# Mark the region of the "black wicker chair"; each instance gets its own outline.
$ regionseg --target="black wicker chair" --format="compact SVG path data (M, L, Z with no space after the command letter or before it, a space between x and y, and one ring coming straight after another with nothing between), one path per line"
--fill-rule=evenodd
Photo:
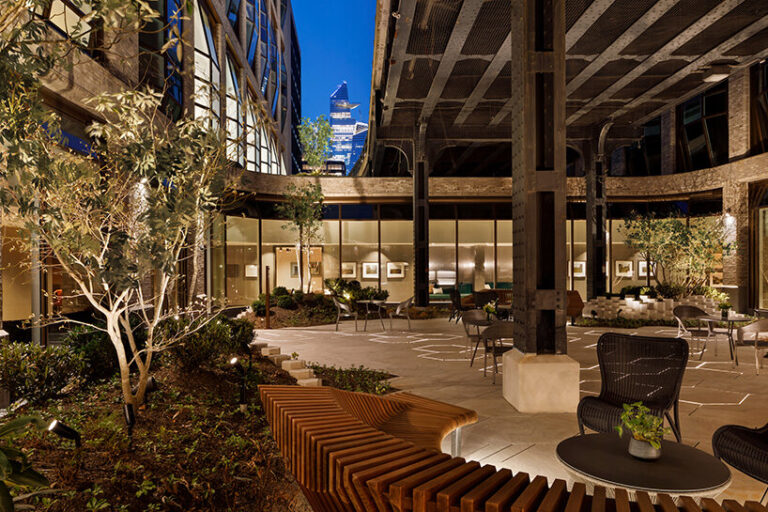
M760 428L754 429L736 425L725 425L716 430L712 438L712 448L715 456L736 469L763 483L768 485L768 424ZM768 487L761 498L761 503L763 503L768 493Z
M688 357L688 343L680 338L661 338L636 336L614 333L605 333L598 339L597 350L602 381L600 395L596 397L585 397L579 403L577 411L580 432L584 435L584 426L599 432L611 432L619 423L624 404L642 401L655 416L666 417L678 442L681 438L679 423L678 400L682 380ZM674 415L674 422L670 414L670 409Z

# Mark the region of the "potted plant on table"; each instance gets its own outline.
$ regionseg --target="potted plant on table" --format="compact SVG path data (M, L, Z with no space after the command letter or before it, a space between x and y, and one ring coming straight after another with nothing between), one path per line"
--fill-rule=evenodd
M729 311L732 307L732 305L728 302L726 301L719 303L718 308L719 308L721 312L721 316L723 320L727 320L728 319Z
M487 320L491 321L491 316L495 316L497 315L497 311L494 303L488 303L483 306L483 311L485 311L487 316Z
M664 434L669 433L671 429L663 427L663 418L650 414L650 409L641 402L637 402L630 404L623 404L624 411L621 416L621 424L614 427L622 438L625 427L632 435L629 444L628 451L634 457L645 460L657 460L661 455L661 444Z

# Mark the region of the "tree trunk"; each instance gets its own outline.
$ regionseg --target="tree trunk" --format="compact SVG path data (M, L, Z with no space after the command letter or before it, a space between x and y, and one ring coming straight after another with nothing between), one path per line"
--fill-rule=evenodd
M303 227L299 229L299 239L298 262L298 266L300 285L299 289L302 290L304 289L303 271L303 263L304 237L304 232Z

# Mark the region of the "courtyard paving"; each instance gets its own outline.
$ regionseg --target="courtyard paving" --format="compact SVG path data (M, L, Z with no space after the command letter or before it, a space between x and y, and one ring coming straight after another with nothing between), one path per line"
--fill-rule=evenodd
M355 332L353 322L344 322L336 333L333 326L258 331L259 340L281 347L283 353L298 352L303 360L345 367L362 365L397 375L391 382L398 389L475 410L479 417L479 422L464 428L462 454L466 459L513 470L573 481L556 459L555 448L559 441L579 433L575 414L523 414L514 409L502 396L501 373L492 385L490 363L487 377L483 376L482 356L469 368L470 353L462 326L443 319L412 321L412 330L408 331L403 320L395 320L394 330L382 331L380 323L368 321L368 332ZM680 401L680 418L683 442L711 453L711 435L720 425L731 423L755 427L768 423L768 367L757 376L755 369L754 350L747 347L739 348L740 365L735 368L729 360L727 342L721 338L714 346L710 345L702 361L690 360L685 374ZM568 352L581 366L581 395L598 394L600 387L600 376L595 349L598 337L608 329L568 327ZM732 469L733 477L731 486L720 498L749 499L759 500L766 486ZM611 329L636 335L675 336L676 328L644 327L636 330ZM449 438L445 439L442 450L450 452Z

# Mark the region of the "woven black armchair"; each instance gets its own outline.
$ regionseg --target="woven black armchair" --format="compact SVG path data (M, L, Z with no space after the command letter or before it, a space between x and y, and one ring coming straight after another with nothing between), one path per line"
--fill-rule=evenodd
M768 424L760 428L754 429L736 425L724 425L716 430L712 438L712 448L715 456L736 469L763 483L768 485ZM761 503L763 503L768 492L768 487L761 498Z
M585 397L579 403L577 414L580 432L584 435L584 426L599 432L611 432L619 423L624 404L642 401L655 416L666 417L678 442L681 441L678 410L678 398L682 380L688 357L688 342L679 338L661 338L636 336L614 333L605 333L598 339L597 352L602 381L600 395L596 397ZM674 415L674 422L670 414L670 409Z

